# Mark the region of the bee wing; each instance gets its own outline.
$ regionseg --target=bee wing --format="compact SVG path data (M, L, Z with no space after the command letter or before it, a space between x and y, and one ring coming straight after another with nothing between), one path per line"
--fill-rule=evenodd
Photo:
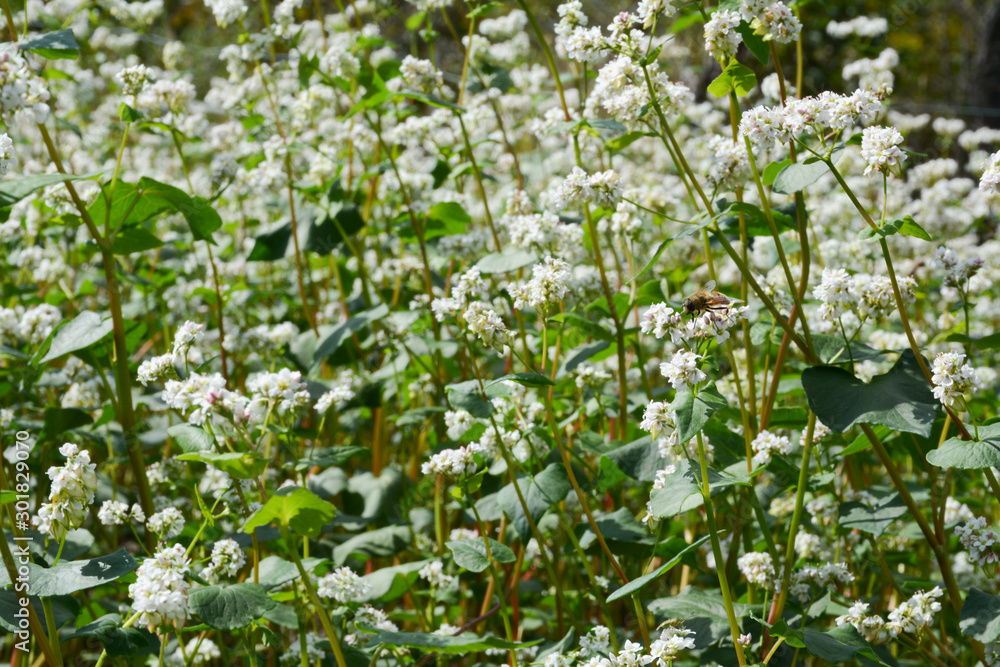
M727 296L719 292L710 292L707 299L707 303L710 307L715 306L727 306L740 300L732 300Z
M710 280L703 285L702 285L699 291L710 292L714 291L716 286L716 280Z

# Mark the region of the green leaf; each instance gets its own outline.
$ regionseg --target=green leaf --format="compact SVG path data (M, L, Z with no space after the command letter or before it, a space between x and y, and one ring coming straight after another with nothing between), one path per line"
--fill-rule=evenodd
M995 333L978 339L969 337L964 334L956 334L949 335L946 339L949 342L958 342L964 344L970 344L981 350L1000 348L1000 333Z
M844 457L862 451L869 449L872 445L866 434L862 432L851 444L840 452L839 456ZM881 425L877 425L874 430L876 437L881 441L888 437L892 433L891 429Z
M878 235L884 238L892 235L898 233L919 238L926 241L932 241L930 235L917 223L913 219L910 215L901 218L897 218L886 222L879 229L873 229L869 226L864 227L859 234L859 238L864 239L868 239Z
M113 327L110 317L106 319L91 311L83 311L72 320L59 328L54 335L48 351L39 363L45 363L76 351L85 349L104 338L112 331Z
M418 573L424 566L433 561L429 559L393 566L383 567L363 577L368 586L368 593L357 600L361 602L375 602L382 604L396 600L406 594L416 581L418 577Z
M66 181L73 181L89 179L98 175L102 172L95 172L81 175L63 174L43 174L0 182L0 209L10 206L38 190L48 186Z
M475 417L482 419L489 418L494 409L491 401L484 397L478 389L478 384L475 380L452 385L446 385L445 390L448 401L453 407L463 409Z
M878 359L887 353L886 351L878 350L857 341L852 341L849 354L842 337L833 335L816 333L811 336L815 352L821 361L826 364L840 364L848 362L852 359L856 362L867 360ZM773 341L777 344L781 343L782 331L776 331Z
M728 212L736 213L718 221L720 229L730 234L738 234L740 229L739 214L743 212L747 235L752 237L761 236L771 236L771 228L764 211L752 204L739 202L735 202L728 208ZM798 229L796 206L794 202L771 209L772 218L779 233L786 231L793 231Z
M189 593L189 603L191 611L209 626L221 630L234 630L247 627L271 608L275 607L277 603L269 597L261 585L250 583L241 583L228 586L209 586L192 589Z
M128 255L135 253L157 248L163 246L165 243L158 238L144 227L141 226L125 227L115 238L112 247L113 254L118 255Z
M303 246L305 250L324 257L329 254L349 237L353 236L366 225L358 206L342 206L334 215L325 217L319 222L315 218L309 228L307 238ZM288 241L290 237L290 225L285 243L281 248L282 258L288 253ZM290 250L294 253L294 247Z
M626 474L621 470L617 464L606 455L602 455L599 462L598 474L596 481L596 490L600 495L616 487L627 478Z
M811 163L795 163L787 165L775 176L772 189L775 193L784 194L792 194L801 190L815 182L829 171L827 164L818 160ZM835 164L844 150L840 148L833 151L831 159Z
M525 476L518 477L517 482L532 518L536 523L553 505L564 500L572 488L564 467L561 463L551 463L531 480ZM496 499L503 511L510 519L521 540L526 542L531 537L531 531L513 484L509 483L497 493Z
M123 102L119 105L118 115L119 119L127 123L140 121L143 117L140 112Z
M650 513L657 518L670 518L702 506L704 500L700 483L700 472L692 468L688 460L677 462L675 472L668 476L667 485L663 488L653 490L650 494ZM731 486L750 486L750 480L746 473L746 462L740 461L721 471L709 467L708 474L710 492L713 496Z
M791 159L786 159L779 162L773 162L766 167L762 173L762 180L764 185L772 185L778 173L787 166L794 163Z
M633 579L628 583L619 588L608 596L607 604L633 593L638 593L644 586L658 578L680 563L684 556L696 549L709 539L710 535L706 535L685 548L674 556L660 567L652 572Z
M263 458L261 454L254 452L228 452L220 453L209 450L201 450L175 456L178 461L197 461L212 465L221 471L235 478L248 480L258 478L268 465L268 460Z
M872 647L853 626L845 623L827 632L820 632L809 630L797 630L790 628L784 620L780 620L769 631L774 636L782 637L793 647L804 648L814 656L831 663L839 663L854 659L859 655L882 665L886 665L875 653Z
M337 565L343 565L351 555L363 555L373 557L388 557L400 553L410 545L411 535L409 526L397 525L392 525L356 535L333 549L332 558Z
M79 55L79 48L72 31L68 29L47 33L31 39L20 42L17 45L20 50L33 52L40 56L51 60L60 59L76 59Z
M247 258L247 261L277 261L294 254L294 248L291 242L291 223L287 222L258 234L254 239L254 246Z
M93 419L88 412L74 408L46 408L43 428L38 437L40 442L70 430L92 423Z
M222 227L222 221L220 216L205 198L197 196L193 197L179 189L144 176L139 182L138 187L142 197L151 199L155 202L166 202L171 207L183 215L193 235L196 240L211 241L212 233Z
M260 561L258 573L258 582L264 589L270 589L300 578L300 574L295 564L278 556L270 555ZM310 557L301 559L303 567L309 573L326 560L322 558Z
M323 360L334 354L347 339L373 322L385 317L389 312L388 306L384 303L357 314L338 326L318 344L313 355L313 364L318 364Z
M541 643L541 639L528 642L511 642L492 636L480 637L467 632L457 636L438 635L427 633L405 632L382 632L372 637L369 643L376 646L380 645L418 649L426 653L439 653L457 655L464 655L484 651L488 649L500 649L504 650L526 648Z
M616 464L621 471L630 477L639 481L650 482L655 481L657 472L667 466L667 460L660 455L659 447L654 444L651 436L647 435L632 442L617 448L604 454L608 459Z
M966 597L961 611L959 626L963 634L970 636L983 643L991 643L1000 639L1000 596L989 594L972 587Z
M477 262L475 266L482 274L486 275L513 271L535 263L538 260L537 255L521 250L508 250L501 253L492 253L483 257Z
M718 589L708 590L688 586L677 595L652 601L646 607L660 619L677 618L684 619L684 626L697 632L698 646L706 646L730 635L726 609L721 593ZM749 605L733 602L735 617L741 617L749 610Z
M757 84L756 77L751 69L741 64L734 58L723 70L721 74L708 85L707 91L717 97L727 97L731 91L735 91L738 98L747 95Z
M849 529L857 529L871 534L876 537L880 536L892 522L903 517L908 513L908 509L898 493L884 489L868 488L875 499L873 508L866 503L854 501L843 502L839 507L840 526Z
M125 549L120 549L114 553L88 560L74 561L62 561L53 568L44 568L32 563L28 564L31 587L31 593L40 597L48 597L71 594L75 592L92 588L117 579L137 569L139 565ZM10 584L7 569L0 569L0 587Z
M268 525L273 522L284 528L290 528L294 533L311 537L318 536L322 527L333 519L335 512L334 506L318 497L313 493L301 487L284 487L278 491L244 523L240 532L251 533L257 527Z
M485 385L486 389L501 382L511 381L526 387L531 387L535 388L547 386L552 386L554 383L548 378L541 374L533 372L522 372L518 373L508 374L496 379L490 381Z
M760 62L765 65L769 63L770 53L769 43L764 40L763 36L756 34L746 21L741 21L736 30L743 38L743 42L754 57Z
M692 440L717 410L727 407L727 403L712 383L699 390L696 396L689 388L678 392L671 404L671 408L676 412L676 418L678 442L686 443Z
M188 453L212 450L215 443L215 439L202 429L196 426L185 423L172 426L167 429L168 435L173 438L175 443L180 447L183 452Z
M822 423L837 432L843 432L856 423L881 424L893 429L929 436L938 407L938 403L911 350L905 350L889 372L875 377L867 384L843 369L831 366L814 366L802 371L801 379L810 407Z
M926 460L933 465L944 468L973 469L981 469L989 467L1000 467L1000 422L979 427L977 435L980 439L976 441L965 441L958 437L948 439L937 448L927 453Z
M452 552L456 564L472 572L481 572L489 568L490 562L487 556L486 545L482 538L471 538L467 539L449 541L445 544ZM493 559L501 563L510 563L516 561L516 556L510 548L491 538L487 538L490 544L490 548Z
M655 134L650 132L632 131L620 136L615 137L610 139L605 142L605 149L611 152L617 152L622 150L643 137L656 136Z
M314 466L322 468L327 468L331 466L340 466L356 457L364 455L370 452L369 448L358 446L333 446L314 453L312 457L299 459L295 466L297 470L305 470Z
M63 642L77 638L92 637L99 640L110 658L121 656L132 656L142 653L150 653L157 642L156 637L143 628L122 628L123 620L119 614L107 614L68 635L62 637Z

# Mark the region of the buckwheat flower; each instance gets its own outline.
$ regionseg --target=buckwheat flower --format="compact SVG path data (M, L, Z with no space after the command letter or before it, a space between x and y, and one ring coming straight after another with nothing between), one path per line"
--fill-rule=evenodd
M983 173L980 180L979 189L984 192L994 194L1000 191L1000 150L990 156L983 166Z
M431 310L437 322L443 322L450 317L454 317L463 307L463 303L459 299L448 297L438 297L433 300L430 305Z
M638 667L644 664L643 655L644 647L640 644L630 640L626 640L623 648L618 653L610 655L610 662L615 667Z
M212 551L210 564L202 570L201 576L211 584L218 583L220 576L235 577L246 562L246 558L236 541L231 539L224 539L215 543Z
M132 611L141 613L137 623L145 625L150 632L154 632L158 626L168 624L177 630L184 626L189 614L187 593L190 585L186 582L184 576L190 570L190 563L182 546L177 544L160 550L153 557L143 560L136 573L137 580L129 586L129 595L133 600Z
M398 631L398 626L390 620L385 612L365 603L361 608L356 611L351 621L350 632L344 639L345 643L352 645L364 645L372 636L364 629L373 629L381 631L394 632Z
M970 558L982 566L995 564L999 561L997 544L1000 540L997 533L987 527L986 519L982 517L977 517L954 529L955 534L959 536L960 542L964 548L968 550Z
M434 93L444 86L443 75L431 61L420 59L408 54L400 64L400 73L405 84L411 88L427 93Z
M680 351L674 354L669 362L665 362L660 365L661 374L668 379L675 390L681 390L687 387L697 385L708 378L698 367L698 362L702 357L692 352Z
M248 9L245 3L241 0L205 0L207 7L212 11L217 24L220 28L224 28L235 22L242 21L246 14Z
M424 565L418 573L418 576L428 582L431 587L441 589L448 588L456 582L456 577L448 574L444 572L444 564L440 561L435 561Z
M766 553L749 552L740 557L737 562L739 571L742 573L749 583L762 588L769 588L775 580L775 571L770 554Z
M511 335L505 324L498 314L483 302L472 302L463 314L463 318L469 331L477 335L485 345L498 349L509 342Z
M756 18L762 15L769 5L769 0L742 0L740 4L740 13L743 20L750 24Z
M344 566L325 575L317 581L317 593L320 597L331 599L340 604L346 604L357 600L367 594L370 588L369 584L349 568Z
M139 504L135 502L132 506L130 513L131 519L135 522L143 525L146 521L146 517L144 512Z
M781 107L769 107L759 106L747 110L741 118L739 128L741 135L747 137L754 146L766 150L770 149L776 144L783 144L788 142L791 137L785 121L784 112Z
M834 622L839 625L847 623L855 627L869 643L883 643L891 637L881 616L868 614L869 605L861 601L856 601L850 607L847 614L837 617Z
M741 22L740 12L727 10L721 10L714 13L704 27L705 50L717 61L723 63L734 57L740 44L744 40L737 30Z
M6 132L0 135L0 177L6 176L9 166L17 166L17 159L14 150L13 142Z
M651 28L656 17L661 15L666 18L673 16L677 10L673 5L673 0L640 0L636 12L636 18L643 23L643 29L647 30Z
M856 577L848 570L846 563L823 563L819 566L807 565L792 573L790 590L804 605L811 597L811 589L813 586L833 592L836 588L852 583Z
M681 313L674 310L665 303L659 303L653 305L643 314L640 329L645 334L651 333L658 339L662 338L669 333L672 341L678 344L685 341L689 336L684 325L684 321Z
M681 651L695 649L695 632L684 627L666 627L661 633L660 637L651 644L649 653L652 659L651 663L659 667L669 667L679 656Z
M136 65L123 68L115 77L116 80L122 88L123 95L133 98L141 92L152 77L149 68L141 64Z
M607 170L605 171L596 173L590 176L590 186L594 194L594 200L596 204L606 209L614 210L622 197L623 189L622 178L615 170Z
M561 38L561 45L565 52L567 59L585 63L598 63L608 54L608 44L603 35L600 27L588 27L577 26L569 34Z
M657 471L652 488L655 490L665 488L669 481L670 476L676 472L676 465L671 464L662 469Z
M821 311L823 317L838 318L845 313L855 309L858 299L853 279L844 269L825 268L822 273L821 284L812 290L813 296L822 302Z
M193 344L202 337L205 325L187 321L180 326L174 336L172 352L176 359L183 360L187 358L187 354Z
M863 174L868 175L873 171L882 172L880 171L892 172L894 167L898 167L906 157L897 146L903 142L903 138L899 131L892 127L871 126L863 130L861 153L862 158L866 160L868 164Z
M352 388L348 385L339 384L329 391L324 393L316 402L315 407L317 413L321 415L326 413L331 407L335 406L340 409L353 399L356 395Z
M471 428L481 421L474 417L467 411L463 409L445 411L444 418L448 438L452 440L458 440Z
M188 417L189 423L202 425L216 406L220 404L228 392L225 387L225 381L219 373L207 376L196 373L192 373L187 379L182 381L174 380L168 380L164 386L164 391L161 396L168 407L175 409L182 413L191 411Z
M640 424L641 429L650 433L653 440L657 440L662 432L667 431L673 431L676 426L676 416L669 403L658 401L651 401L647 406L644 412L643 419Z
M876 37L886 33L888 29L888 20L882 17L870 17L860 16L850 20L841 22L832 21L827 24L826 29L827 34L834 37L843 38L855 35L862 37Z
M790 454L792 450L790 442L788 438L783 436L779 436L767 430L762 430L754 439L750 444L754 453L753 460L754 464L759 467L767 465L774 454L780 454L785 455Z
M270 404L277 407L280 412L286 413L309 404L310 398L309 393L299 371L293 371L287 368L282 368L276 373L261 373L254 376L247 382L247 390L256 398L262 398Z
M946 499L944 521L946 525L962 522L965 523L974 520L974 516L970 508L965 504L948 495Z
M127 524L129 513L129 508L128 504L119 501L105 500L98 512L98 518L101 523L107 526Z
M455 449L446 449L431 456L430 460L422 465L422 471L423 475L438 474L457 479L475 473L477 467L473 457L474 452L468 446Z
M8 408L0 408L0 430L7 429L13 422L15 418L15 414L14 411Z
M186 645L183 652L179 646L172 655L169 662L171 666L176 665L180 667L199 667L209 664L222 657L221 653L217 645L211 639L194 636Z
M90 461L89 451L81 451L75 444L67 443L59 448L59 453L67 459L65 466L51 466L46 473L52 482L48 501L39 508L34 520L40 531L49 533L55 540L60 541L64 538L67 531L77 528L83 523L87 509L93 502L97 485L96 468Z
M934 615L941 611L941 605L938 599L943 596L943 589L935 587L928 592L918 591L895 609L888 614L888 621L886 625L891 635L896 636L901 632L916 633L921 629L934 624Z
M587 634L580 638L579 644L581 653L586 654L608 653L610 650L610 630L605 626L599 625L592 628Z
M709 184L714 187L719 186L735 188L744 184L750 178L750 166L745 146L728 137L714 136L709 141L708 147L714 154L714 158L711 162L708 177Z
M546 256L543 263L535 265L532 269L532 278L524 285L514 285L508 286L508 291L514 300L514 308L519 309L530 307L541 310L546 310L550 306L558 304L569 291L569 282L572 277L568 263L564 260Z
M802 29L802 24L792 11L782 2L775 2L754 17L750 24L756 35L762 35L765 41L774 41L778 43L790 43L798 40Z
M161 511L151 515L146 523L146 528L159 536L161 540L168 539L178 536L183 531L184 525L184 521L183 516L177 508L169 507Z
M167 379L176 378L177 374L174 365L175 358L172 352L145 360L140 365L137 374L137 378L143 386L147 386L151 382Z
M749 632L745 634L741 634L738 640L739 642L744 648L749 647L752 642L752 636Z
M573 664L575 656L561 653L562 652L553 652L547 655L542 663L544 667L569 667Z
M39 343L45 340L61 320L62 316L58 308L46 303L31 307L24 312L17 324L17 333L20 338L30 343Z
M933 394L943 405L950 407L957 404L960 409L964 409L964 399L975 391L982 388L980 378L974 368L964 363L965 357L964 353L948 352L939 354L935 359L932 365L932 374Z

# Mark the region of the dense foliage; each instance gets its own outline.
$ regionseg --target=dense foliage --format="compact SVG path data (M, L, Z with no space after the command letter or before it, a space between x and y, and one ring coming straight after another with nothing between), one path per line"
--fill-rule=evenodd
M228 45L218 51L172 41L152 48L145 31L164 19L163 0L27 3L23 12L2 0L8 41L0 46L0 256L4 264L0 305L0 547L0 653L14 665L364 665L489 664L604 667L696 665L1000 665L1000 598L997 579L1000 430L997 419L1000 243L995 237L1000 174L1000 131L892 110L896 50L883 46L890 22L876 16L829 22L818 4L728 0L720 5L643 0L602 27L574 0L535 16L533 5L415 0L403 9L380 0L246 5L243 0L205 0ZM802 95L805 68L837 70L848 89ZM845 59L819 62L802 46L803 21ZM194 84L210 59L218 75Z

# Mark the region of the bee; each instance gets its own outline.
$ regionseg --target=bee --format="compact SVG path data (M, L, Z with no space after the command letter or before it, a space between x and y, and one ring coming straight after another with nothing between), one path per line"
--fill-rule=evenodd
M683 304L683 308L686 313L690 315L697 315L703 312L711 310L722 310L727 309L731 306L743 301L731 298L715 290L716 282L713 280L705 284L696 292L684 300Z

